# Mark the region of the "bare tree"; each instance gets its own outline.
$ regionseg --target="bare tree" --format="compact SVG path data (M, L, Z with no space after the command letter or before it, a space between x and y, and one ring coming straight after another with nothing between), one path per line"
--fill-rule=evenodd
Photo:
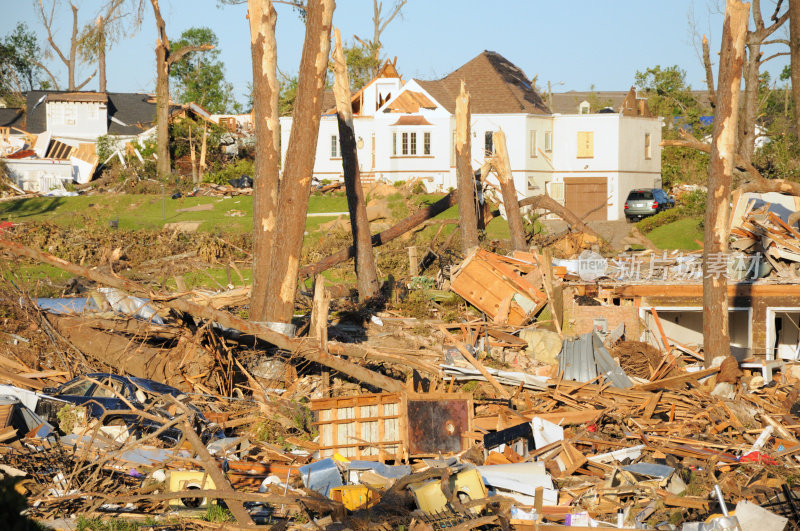
M102 6L94 22L85 25L78 39L78 50L85 59L91 61L97 60L99 75L99 91L104 93L107 89L106 64L106 51L125 34L126 30L124 23L135 12L135 18L131 25L132 31L136 31L141 23L143 12L144 2L139 2L136 10L132 1L130 11L124 9L127 0L110 0Z
M350 88L345 57L339 30L335 29L334 67L335 79L333 89L336 101L339 136L345 186L353 238L356 250L355 263L359 297L362 302L378 295L379 287L371 241L370 228L366 210L364 192L361 184L353 119Z
M254 247L253 262L253 282L250 307L250 320L266 321L267 285L267 272L271 266L276 223L280 158L278 150L279 134L278 98L280 90L277 74L277 50L275 30L277 16L272 0L249 0L248 4L253 72L253 109L256 144L254 171L253 212L253 243Z
M730 340L728 314L727 275L728 228L732 174L734 166L736 134L739 105L739 95L744 57L745 35L747 31L749 4L736 0L727 0L721 46L717 87L717 100L709 169L708 188L708 201L705 214L703 258L703 302L704 306L703 325L705 366L709 367L714 357L730 355Z
M790 68L792 97L794 105L795 131L800 138L800 0L789 0L789 5L790 19L789 26L790 44L791 64Z
M705 35L703 35L702 42L702 54L707 86L709 101L712 108L716 108L716 97L714 87L714 80L712 64L710 59L709 44L708 40Z
M402 9L408 0L395 0L395 4L391 8L384 16L383 11L383 1L373 0L373 36L371 42L355 37L359 42L372 52L375 65L373 76L377 75L377 69L380 68L380 54L382 47L381 36L388 25L394 18L401 14Z
M157 72L156 95L156 122L157 144L156 150L157 162L157 171L159 178L167 178L171 172L171 165L169 149L169 108L170 102L169 79L169 72L171 65L178 61L190 52L210 50L214 48L209 43L197 46L185 46L177 50L171 50L165 27L165 23L161 15L158 0L151 0L157 28L158 38L156 46L156 64Z
M790 44L786 39L767 39L789 19L789 10L779 17L780 2L772 18L773 24L766 26L761 11L760 0L752 0L752 17L755 29L747 31L746 40L747 59L744 69L745 88L739 125L738 138L738 152L745 161L750 162L754 151L755 129L759 105L760 68L762 64L776 57L789 54L789 52L777 52L763 58L762 47L773 44Z
M470 95L466 91L464 81L462 80L460 93L456 100L456 137L455 141L458 202L459 210L459 226L462 252L466 253L470 249L478 245L477 219L475 191L475 178L471 162L470 105ZM486 175L481 175L481 179L485 179Z
M55 11L58 1L54 0L49 4L49 9L46 9L43 0L38 0L38 5L39 9L38 14L48 36L47 41L52 49L67 68L68 72L68 80L67 91L73 91L80 90L97 74L96 70L83 81L77 84L75 80L78 63L78 8L74 4L70 2L70 6L72 11L72 28L69 51L67 56L56 43L54 37L54 19ZM51 79L55 80L49 70L45 69Z
M275 231L281 237L274 239L271 264L268 271L257 271L256 274L268 274L266 307L264 311L265 321L289 323L293 314L299 267L315 156L330 47L331 24L334 7L334 0L309 0L307 10L306 34L300 64L296 103L293 114L293 124L287 149L276 212Z

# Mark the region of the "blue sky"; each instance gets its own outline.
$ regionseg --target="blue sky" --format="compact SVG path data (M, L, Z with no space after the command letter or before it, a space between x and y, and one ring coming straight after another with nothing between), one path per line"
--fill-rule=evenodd
M529 77L537 76L540 87L551 81L554 92L573 90L625 90L633 84L635 71L659 64L663 66L677 64L687 72L687 80L694 89L705 89L704 77L689 21L693 18L696 32L709 35L713 58L718 50L724 2L711 0L614 0L610 1L568 0L553 1L527 0L408 0L401 17L394 19L383 34L384 56L398 57L397 68L405 78L434 79L444 76L486 49L498 52L523 69ZM186 28L206 25L217 33L228 80L234 84L238 99L243 100L251 74L249 33L245 5L219 7L216 0L160 0L168 34L175 39ZM108 84L111 91L153 91L155 86L154 51L156 32L149 0L141 30L118 43L108 54ZM277 34L280 71L289 74L297 72L305 29L296 14L286 5L276 5L278 13ZM338 0L333 22L347 41L355 34L368 40L372 35L372 0ZM46 35L36 16L37 0L0 0L5 16L0 19L0 37L9 33L18 21L24 21L37 32L44 49ZM56 43L68 50L72 15L65 1L57 11ZM94 19L101 0L74 0L79 7L79 23ZM66 85L66 68L54 57L47 61L61 84ZM765 65L775 79L788 60L782 57ZM775 5L774 0L763 1L764 18L768 20ZM85 89L97 89L95 79ZM94 68L82 67L83 76ZM781 38L786 28L776 34Z

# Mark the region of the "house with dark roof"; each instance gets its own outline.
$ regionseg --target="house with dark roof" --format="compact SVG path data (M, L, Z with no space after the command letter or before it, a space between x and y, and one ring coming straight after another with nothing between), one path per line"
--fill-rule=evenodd
M28 91L26 95L26 107L24 113L19 114L15 122L7 124L34 134L39 134L49 130L51 135L67 141L94 142L98 136L109 135L131 139L152 128L154 124L156 110L155 99L152 95L140 93L114 93L47 91Z
M353 97L354 123L362 181L379 180L391 182L419 179L431 190L445 190L456 187L455 154L455 102L463 83L470 96L471 120L471 148L473 167L478 169L494 150L492 143L493 133L501 128L505 133L515 186L521 197L547 193L585 219L624 219L624 201L631 188L660 186L660 123L628 93L616 112L602 114L554 114L521 69L496 52L485 51L439 80L409 80L404 83L395 70L383 72ZM335 109L328 109L321 118L314 171L315 178L337 180L343 177ZM291 117L281 117L281 154L285 156L292 123Z

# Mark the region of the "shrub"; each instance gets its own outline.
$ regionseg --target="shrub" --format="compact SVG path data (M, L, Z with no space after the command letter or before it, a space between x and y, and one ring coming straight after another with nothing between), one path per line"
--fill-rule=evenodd
M240 159L234 164L227 164L214 171L207 172L204 176L204 181L219 184L228 184L228 180L238 178L242 175L247 175L252 178L254 174L254 162L250 160Z
M645 218L635 224L642 233L646 234L661 226L677 221L682 218L700 216L703 214L706 208L707 194L705 191L698 190L682 194L676 201L676 207Z

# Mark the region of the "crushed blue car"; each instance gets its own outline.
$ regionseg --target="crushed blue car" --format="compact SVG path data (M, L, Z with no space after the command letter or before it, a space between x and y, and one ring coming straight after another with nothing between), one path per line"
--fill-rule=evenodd
M195 406L188 402L186 395L174 387L147 379L117 375L108 373L93 373L77 377L55 388L46 388L42 392L53 400L41 399L36 407L36 413L55 425L58 425L57 412L67 403L85 407L87 419L102 419L104 425L125 425L136 436L157 431L162 427L161 423L129 411L136 410L150 413L166 419L171 420L181 413L181 409L168 397L172 397L186 406L194 413L194 428L204 441L224 435L215 424L209 422ZM170 427L157 436L167 443L177 443L181 438L181 430L175 427Z

